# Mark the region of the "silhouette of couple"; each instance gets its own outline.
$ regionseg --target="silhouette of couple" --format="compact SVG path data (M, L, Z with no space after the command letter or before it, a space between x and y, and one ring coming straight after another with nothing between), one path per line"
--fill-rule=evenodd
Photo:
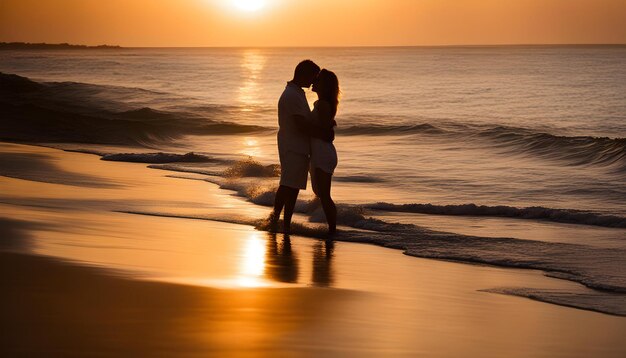
M270 229L276 232L281 211L284 209L283 231L288 234L291 229L291 220L300 189L306 189L308 176L310 171L312 189L321 202L328 224L329 235L335 234L337 212L335 204L331 197L331 184L333 172L337 165L337 154L333 143L334 137L335 117L337 110L339 94L339 86L337 76L329 70L322 69L311 60L304 60L297 65L293 79L289 81L278 102L278 119L279 123L278 140L278 149L281 168L280 185L276 193L273 212L270 216ZM303 88L311 87L318 97L311 111Z

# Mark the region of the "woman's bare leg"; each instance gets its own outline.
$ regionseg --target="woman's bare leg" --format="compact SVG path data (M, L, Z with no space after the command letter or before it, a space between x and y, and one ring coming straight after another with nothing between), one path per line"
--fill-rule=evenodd
M330 195L331 190L332 174L325 172L317 167L315 170L317 195L320 199L328 224L329 228L329 233L333 234L336 232L337 212L336 206Z

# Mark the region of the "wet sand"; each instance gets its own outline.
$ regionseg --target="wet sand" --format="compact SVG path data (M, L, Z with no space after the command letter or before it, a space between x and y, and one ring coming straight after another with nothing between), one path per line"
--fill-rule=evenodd
M315 347L306 343L332 339L325 327L329 322L323 318L335 316L340 305L348 303L354 295L348 291L297 288L224 290L193 286L131 280L99 270L59 262L51 258L7 253L0 253L0 268L3 293L0 297L2 334L0 339L1 351L8 356L67 356L84 355L107 356L205 356L212 353L216 355L269 356L292 352L297 348L308 353L322 353L327 349L323 346Z
M505 269L414 258L389 249L367 245L266 234L248 226L189 219L150 217L112 211L140 209L188 214L201 212L262 216L268 213L205 182L166 177L168 173L132 163L102 162L95 156L37 147L1 143L1 152L13 162L36 156L54 180L48 181L40 168L20 167L19 175L1 176L0 210L1 223L0 286L2 290L2 355L76 355L131 356L144 355L193 356L197 355L272 356L517 356L522 357L587 356L622 357L626 352L622 334L626 329L626 318L607 315L481 291L506 286L587 290L576 283L548 278L538 271Z

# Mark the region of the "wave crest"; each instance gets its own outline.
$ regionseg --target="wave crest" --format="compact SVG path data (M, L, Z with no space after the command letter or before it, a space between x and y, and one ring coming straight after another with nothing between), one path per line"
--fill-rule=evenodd
M142 98L148 90L67 82L38 82L16 75L0 73L0 114L4 120L0 124L0 139L9 140L51 142L70 142L104 144L143 145L158 142L170 141L186 134L218 135L250 133L266 131L271 129L258 126L238 124L182 111L165 111L147 107L126 109L129 105L123 102L121 98L135 97ZM221 113L220 106L215 106L215 118ZM204 114L211 115L206 107Z
M224 171L224 176L230 178L253 177L276 177L280 176L280 165L274 164L264 165L250 157L237 161Z
M486 138L492 141L501 149L509 153L529 153L547 159L564 161L571 165L579 166L584 165L600 165L613 167L619 172L626 173L626 138L617 138L582 136L567 137L532 131L527 129L514 128L502 126L498 126L473 133L469 137L480 138Z
M420 203L408 204L394 204L381 202L379 203L365 205L366 208L377 210L395 212L405 212L436 215L467 216L481 216L544 220L563 223L581 224L617 228L626 228L626 218L613 215L608 215L584 211L568 209L560 209L541 207L535 207L519 208L508 206L489 206L472 204L450 205L418 204Z
M221 161L206 155L198 154L191 152L184 154L179 154L159 152L157 153L126 153L106 154L101 157L101 160L110 161L136 162L139 163L150 163L154 164L163 163L186 162L195 163L216 162L221 162Z

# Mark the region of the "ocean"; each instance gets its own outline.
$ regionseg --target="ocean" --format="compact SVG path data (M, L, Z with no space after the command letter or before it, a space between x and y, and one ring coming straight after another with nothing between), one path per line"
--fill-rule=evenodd
M333 194L340 207L340 224L361 230L353 240L387 244L394 239L409 255L540 269L603 291L626 294L626 46L488 46L484 47L308 48L147 48L1 51L0 55L2 120L0 139L43 144L103 155L104 160L142 162L175 173L197 173L259 205L270 205L275 184L277 101L297 62L309 58L338 75L342 92L335 141L340 161L334 177ZM324 221L319 211L310 211L311 192L306 191L298 208L312 222ZM446 233L445 242L434 240L441 231ZM313 104L316 94L307 90L308 101ZM236 218L246 223L258 218Z

